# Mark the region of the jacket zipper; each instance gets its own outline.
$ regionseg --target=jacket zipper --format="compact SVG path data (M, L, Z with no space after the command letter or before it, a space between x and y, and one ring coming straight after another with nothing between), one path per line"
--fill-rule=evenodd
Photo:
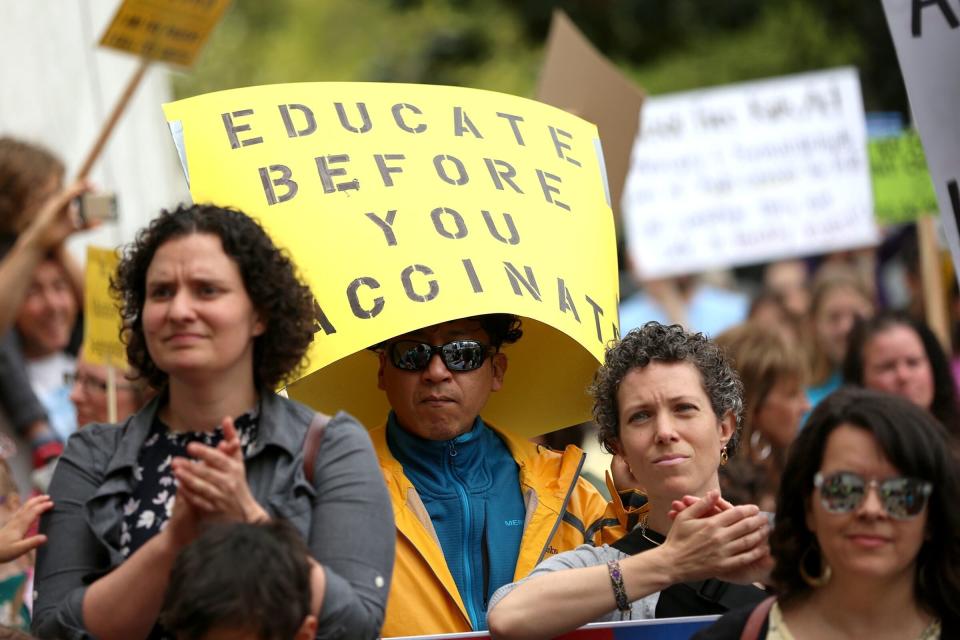
M576 471L571 482L552 529L551 530L538 557L536 564L542 562L548 547L553 539L567 509L568 504L581 473L582 467L585 461L586 456L586 452L581 452L580 460Z
M452 460L458 453L454 444L451 440L448 445L448 455L445 459L449 476L452 480L461 504L464 521L461 549L461 560L463 564L465 589L466 593L461 595L471 622L471 627L476 631L480 626L478 617L473 600L473 578L469 551L470 534L472 527L472 516L468 497L461 483L454 473Z

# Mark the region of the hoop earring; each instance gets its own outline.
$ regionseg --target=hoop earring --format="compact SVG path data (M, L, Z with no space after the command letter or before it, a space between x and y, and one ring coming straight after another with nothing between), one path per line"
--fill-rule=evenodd
M720 465L723 466L727 464L729 460L729 457L726 444L721 448L720 457Z
M811 543L801 556L798 569L801 577L807 585L813 588L819 588L828 584L832 576L832 569L825 561L822 555L818 550L819 575L813 576L807 571L806 566L809 554L817 547L816 543Z
M761 462L767 459L772 454L772 444L763 437L762 433L758 430L755 430L751 433L750 440L751 453L756 460Z

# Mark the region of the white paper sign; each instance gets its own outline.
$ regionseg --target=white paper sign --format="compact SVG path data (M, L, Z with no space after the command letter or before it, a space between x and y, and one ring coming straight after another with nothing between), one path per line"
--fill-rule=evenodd
M896 49L916 125L920 134L941 212L940 218L952 254L956 274L960 280L960 240L957 235L960 224L960 0L882 0Z
M641 131L635 143L622 204L628 248L638 275L646 279L872 245L878 240L873 214L864 114L858 78L853 68L839 69L648 98L642 113Z

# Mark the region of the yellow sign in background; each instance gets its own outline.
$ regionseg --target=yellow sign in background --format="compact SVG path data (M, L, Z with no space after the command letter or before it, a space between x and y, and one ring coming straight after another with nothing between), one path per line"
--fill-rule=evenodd
M237 207L259 219L274 239L291 253L318 300L318 327L306 378L288 387L291 395L329 413L343 407L371 426L386 419L387 402L376 386L377 358L365 348L408 331L459 317L498 312L523 315L525 337L504 349L510 360L504 389L492 396L483 417L502 427L531 436L589 419L589 401L585 390L608 342L617 335L617 275L614 228L596 127L564 111L522 98L467 88L373 83L303 83L221 91L165 105L165 113L180 148L194 200Z
M230 0L124 0L100 41L101 45L155 60L186 66L192 65L211 32L230 3Z
M116 300L110 293L109 284L110 278L115 272L120 257L115 250L88 246L86 264L84 290L84 322L83 355L86 360L94 364L116 367L123 370L126 365L126 351L120 339L121 319Z

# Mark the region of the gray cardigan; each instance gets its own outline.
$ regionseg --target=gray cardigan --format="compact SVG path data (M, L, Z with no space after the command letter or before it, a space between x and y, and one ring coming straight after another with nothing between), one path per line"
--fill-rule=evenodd
M394 555L394 526L390 502L367 431L351 416L340 412L328 424L317 456L313 487L303 474L303 442L314 413L305 406L270 393L262 393L258 439L246 462L247 479L254 498L274 517L284 517L302 533L314 558L324 567L327 581L316 638L376 638L382 625ZM41 519L41 531L48 536L48 543L40 548L37 561L33 632L41 638L79 639L92 637L83 626L82 603L87 586L123 562L119 542L122 506L135 486L133 474L138 455L160 405L159 397L121 425L93 424L72 435L55 473L49 490L56 506Z

